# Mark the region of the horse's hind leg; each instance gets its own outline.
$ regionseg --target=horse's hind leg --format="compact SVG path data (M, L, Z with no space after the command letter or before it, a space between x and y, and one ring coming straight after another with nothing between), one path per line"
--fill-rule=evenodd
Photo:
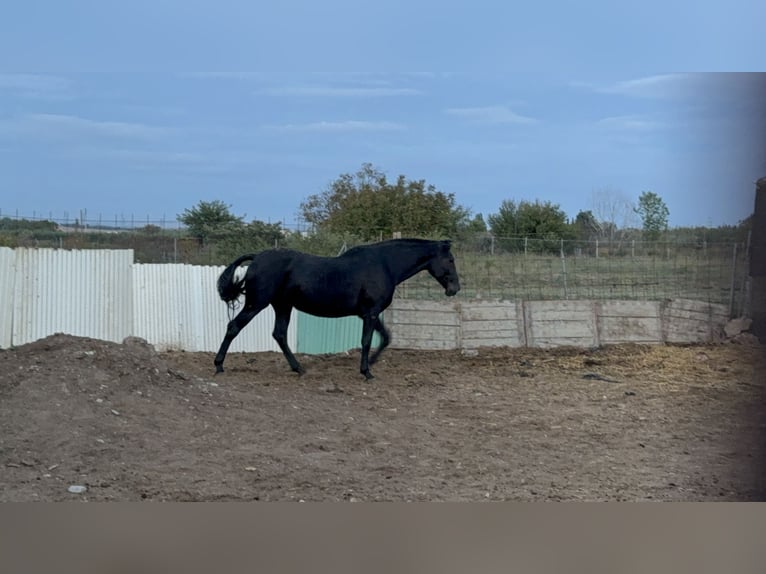
M287 337L288 328L292 309L291 307L275 307L272 303L275 313L275 326L272 334L289 364L292 370L300 374L304 374L305 370L299 363L289 347Z
M389 345L390 341L390 335L388 331L383 324L379 316L375 321L373 325L373 329L379 333L381 337L381 342L379 346L370 358L368 363L371 365L375 363L384 349Z
M230 345L233 340L239 333L265 306L257 306L250 304L246 301L245 306L236 317L229 322L225 336L214 360L214 364L216 368L216 373L223 372L223 363L227 352Z

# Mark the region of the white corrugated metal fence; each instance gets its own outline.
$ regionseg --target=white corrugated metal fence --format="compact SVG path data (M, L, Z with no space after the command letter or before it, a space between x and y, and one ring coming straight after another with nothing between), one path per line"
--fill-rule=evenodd
M12 342L12 328L14 283L15 277L15 253L13 249L6 247L0 247L0 348L7 348L11 346Z
M132 333L132 250L80 250L74 251L21 248L15 250L15 261L12 315L12 345L21 345L58 332L119 342Z
M229 322L228 309L217 295L216 280L224 267L198 266L179 264L133 264L133 250L62 250L56 249L0 248L0 348L25 344L59 332L118 342L131 335L144 338L159 350L217 351ZM230 351L280 351L271 334L274 322L274 311L268 306L253 319L233 342ZM297 332L294 312L288 332L288 343L295 349Z
M134 301L133 323L135 336L144 338L160 350L217 351L225 332L229 320L227 307L219 298L216 288L216 281L224 267L207 267L182 264L134 264L133 269ZM256 316L241 332L231 345L230 351L280 351L271 334L274 323L274 314L270 305ZM288 330L288 343L294 350L296 342L296 327L293 319Z

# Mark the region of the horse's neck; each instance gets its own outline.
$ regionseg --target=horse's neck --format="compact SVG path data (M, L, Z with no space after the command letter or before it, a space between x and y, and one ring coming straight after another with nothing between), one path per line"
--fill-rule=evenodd
M416 274L426 268L431 258L431 254L421 250L406 249L402 250L391 250L387 255L388 265L394 277L396 284L403 282Z

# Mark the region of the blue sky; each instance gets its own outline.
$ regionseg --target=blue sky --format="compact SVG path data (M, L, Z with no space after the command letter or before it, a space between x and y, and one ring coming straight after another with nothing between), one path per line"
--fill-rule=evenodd
M757 70L763 59L758 26L766 11L756 2L697 3L694 9L651 1L621 6L608 2L515 4L479 2L449 6L435 3L283 2L271 7L259 3L162 0L124 4L78 0L56 5L32 1L3 8L0 31L0 205L3 214L75 216L84 208L91 218L172 219L201 200L221 199L246 218L294 223L301 200L324 189L332 180L369 162L390 175L426 180L476 213L493 214L504 199L551 200L570 216L593 207L604 193L633 202L644 189L658 193L669 205L671 225L733 224L753 211L754 180L766 174L766 155L760 139L765 124L762 103L766 76L693 74L700 71Z

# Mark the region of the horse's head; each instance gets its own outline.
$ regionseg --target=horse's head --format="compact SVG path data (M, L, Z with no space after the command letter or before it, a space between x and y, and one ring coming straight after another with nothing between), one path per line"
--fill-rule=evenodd
M453 256L450 250L451 244L448 240L440 243L436 256L432 258L427 269L430 274L444 287L446 296L454 296L460 289L460 283Z

